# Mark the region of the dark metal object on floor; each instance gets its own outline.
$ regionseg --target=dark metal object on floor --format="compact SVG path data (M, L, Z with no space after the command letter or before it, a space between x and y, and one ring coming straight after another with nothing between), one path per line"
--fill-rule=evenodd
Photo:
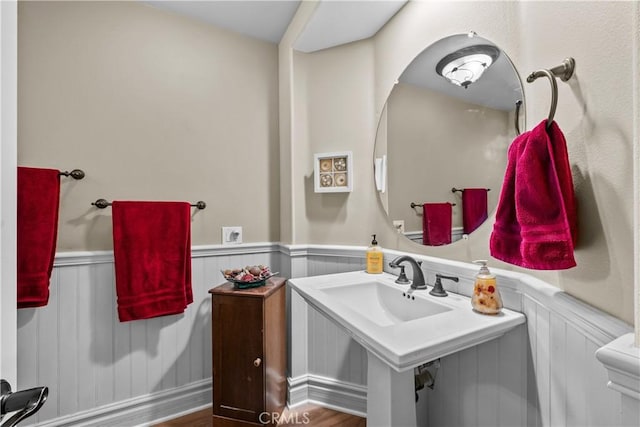
M36 413L46 401L48 396L48 387L38 387L20 391L12 392L10 384L3 378L0 382L0 427L13 427L26 418ZM4 416L11 413L14 413L7 420L3 421Z

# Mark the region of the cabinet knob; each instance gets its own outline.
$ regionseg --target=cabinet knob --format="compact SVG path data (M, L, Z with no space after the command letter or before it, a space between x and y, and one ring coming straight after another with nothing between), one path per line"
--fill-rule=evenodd
M259 367L260 366L262 361L261 358L256 358L253 362L253 363L255 367Z

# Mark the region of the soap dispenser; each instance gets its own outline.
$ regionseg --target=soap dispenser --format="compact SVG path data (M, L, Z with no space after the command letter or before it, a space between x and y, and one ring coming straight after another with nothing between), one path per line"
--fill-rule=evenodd
M376 240L376 235L374 233L371 238L373 238L371 244L367 249L366 254L366 272L372 274L381 274L383 271L383 253Z
M474 310L483 314L499 314L503 306L502 300L497 285L496 276L490 272L486 265L488 261L484 260L478 260L473 262L481 265L480 272L476 275L473 294L471 299L471 303Z

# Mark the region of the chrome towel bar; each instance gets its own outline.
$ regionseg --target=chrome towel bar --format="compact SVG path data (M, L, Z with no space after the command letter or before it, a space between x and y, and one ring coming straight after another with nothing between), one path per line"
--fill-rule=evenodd
M463 190L465 189L459 189L454 187L451 189L452 193L461 192L465 191ZM487 191L491 191L490 189L486 189Z
M411 202L410 205L411 208L422 207L423 205L424 204L420 204L413 202ZM449 203L453 206L456 206L456 204L454 203Z
M96 201L91 203L92 206L96 206L98 208L103 209L108 207L112 205L112 203L106 200L101 198L102 199L97 199ZM207 204L203 201L198 201L198 202L190 204L190 206L195 207L196 207L201 210L205 209Z

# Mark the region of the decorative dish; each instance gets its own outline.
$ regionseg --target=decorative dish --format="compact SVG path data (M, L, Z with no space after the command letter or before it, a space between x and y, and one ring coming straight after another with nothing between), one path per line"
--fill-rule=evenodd
M230 282L233 283L235 288L242 289L264 286L267 279L274 276L276 273L271 272L268 266L260 265L256 265L252 266L248 266L241 268L221 270L224 278Z

